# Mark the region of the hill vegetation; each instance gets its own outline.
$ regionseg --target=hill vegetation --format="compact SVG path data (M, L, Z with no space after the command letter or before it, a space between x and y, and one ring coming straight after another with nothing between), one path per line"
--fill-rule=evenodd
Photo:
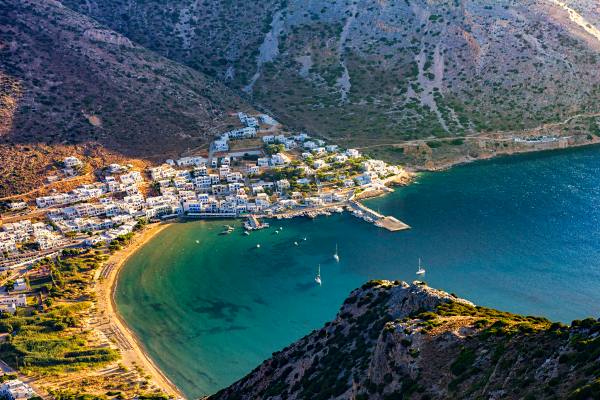
M403 282L371 281L353 292L343 305L335 320L279 352L238 382L214 395L209 399L439 399L443 398L462 399L496 398L511 399L591 399L600 396L600 322L593 319L575 321L569 326L551 322L543 318L518 315L478 306L449 294L432 289L419 282L409 285Z
M346 141L356 146L424 137L526 129L581 113L597 112L600 93L600 37L593 34L600 17L594 1L573 0L562 3L538 0L517 1L411 0L402 1L346 0L329 1L273 0L260 1L176 0L165 5L157 0L131 3L125 0L63 0L68 6L92 16L137 42L170 58L204 72L249 95L253 102L273 111L280 120L293 127L306 128L321 135ZM581 18L573 18L568 9L569 4L574 12Z
M39 172L49 165L53 156L63 155L65 146L80 145L76 148L84 153L99 146L107 153L126 158L164 159L170 154L178 154L184 150L206 145L207 139L230 124L228 113L234 110L251 108L229 89L194 69L181 65L144 48L90 18L69 9L56 1L26 0L0 0L0 152L3 160L11 160L11 171L1 179L2 194L13 194L33 187L27 166Z

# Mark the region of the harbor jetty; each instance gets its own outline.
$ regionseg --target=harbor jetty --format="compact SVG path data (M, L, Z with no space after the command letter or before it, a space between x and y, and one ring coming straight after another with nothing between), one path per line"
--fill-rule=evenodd
M266 228L268 228L270 224L261 222L256 215L252 214L250 214L247 219L244 223L244 228L249 231L254 230L258 230Z
M393 232L410 229L410 226L394 217L390 216L386 216L369 208L363 204L353 200L348 202L348 207L352 214L374 224L375 225Z

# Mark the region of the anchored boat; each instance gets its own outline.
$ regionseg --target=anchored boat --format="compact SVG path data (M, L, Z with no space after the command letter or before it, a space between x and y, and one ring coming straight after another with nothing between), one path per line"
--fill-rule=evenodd
M419 262L417 271L416 272L417 275L424 275L426 271L422 266L421 263L421 258L419 258Z
M320 272L320 265L319 263L317 275L315 277L315 282L320 286L322 283Z

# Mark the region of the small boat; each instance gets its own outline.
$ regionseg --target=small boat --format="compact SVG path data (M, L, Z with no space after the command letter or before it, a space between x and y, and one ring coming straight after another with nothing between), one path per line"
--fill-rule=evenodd
M419 258L419 262L417 271L416 272L417 275L424 275L426 271L422 266L421 263L421 258Z
M249 236L250 234L250 232L248 231L244 231L244 235Z
M319 285L323 284L322 283L320 272L320 265L319 263L317 275L315 277L315 282Z
M274 231L275 234L279 234L279 231L277 230Z
M308 239L305 237L302 239L305 241Z
M198 240L194 241L198 244L201 242Z
M260 248L261 247L259 243L258 245L257 243L256 248Z
M298 242L296 240L294 243L295 246L298 246Z
M340 259L338 252L338 246L336 242L336 249L334 254L333 257L335 260L335 261L339 263Z
M278 228L281 230L283 230L283 227Z

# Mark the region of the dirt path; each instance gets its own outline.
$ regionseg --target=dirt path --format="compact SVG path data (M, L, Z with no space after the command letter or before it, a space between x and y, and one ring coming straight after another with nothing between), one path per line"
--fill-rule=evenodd
M114 293L120 269L128 258L153 237L167 227L168 223L149 225L142 233L135 236L131 244L124 249L113 254L103 268L97 272L96 277L97 308L96 317L90 325L101 334L112 340L121 353L121 363L131 370L141 367L151 378L150 380L167 394L176 398L186 398L179 390L160 370L148 355L135 335L128 327L117 311L114 299Z

